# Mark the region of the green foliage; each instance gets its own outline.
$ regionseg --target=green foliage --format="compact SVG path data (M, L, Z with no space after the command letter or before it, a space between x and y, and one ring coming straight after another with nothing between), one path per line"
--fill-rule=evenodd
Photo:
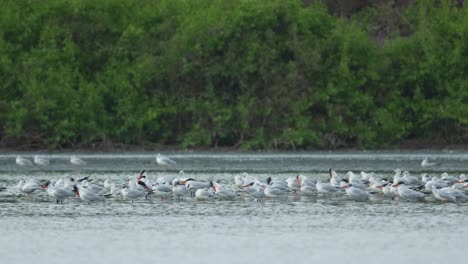
M381 44L373 42L370 33L373 19L381 9L369 9L349 20L332 16L321 4L304 5L301 1L222 0L208 1L145 0L141 1L116 0L112 1L22 1L4 0L0 12L0 142L4 146L60 148L101 144L145 144L149 142L183 147L239 147L245 149L296 149L349 147L368 148L389 147L403 140L416 138L444 140L449 143L458 143L467 132L468 116L468 44L468 7L457 8L449 1L442 1L438 7L431 1L421 1L407 9L403 22L415 31L408 37L393 36Z

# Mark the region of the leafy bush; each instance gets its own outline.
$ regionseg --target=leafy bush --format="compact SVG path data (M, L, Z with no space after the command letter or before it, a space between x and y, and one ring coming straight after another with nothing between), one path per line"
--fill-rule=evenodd
M207 1L126 1L21 1L5 0L0 11L0 143L4 146L29 148L40 147L57 148L117 144L143 144L152 143L183 147L239 147L245 149L301 149L349 147L372 148L390 147L407 139L432 139L449 143L461 143L467 134L468 114L468 68L467 63L468 7L457 7L452 1L419 1L406 9L401 23L413 30L411 36L392 34L383 42L373 41L372 26L381 9L393 14L387 5L382 8L369 6L351 18L335 17L321 4L305 4L300 1L223 0Z

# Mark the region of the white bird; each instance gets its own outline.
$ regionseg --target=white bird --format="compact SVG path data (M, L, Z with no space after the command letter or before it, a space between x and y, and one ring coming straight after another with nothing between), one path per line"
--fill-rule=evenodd
M295 176L297 177L291 177L287 179L286 180L287 185L290 191L297 192L300 188L300 184L299 175Z
M116 197L122 195L121 189L123 188L121 187L117 187L115 183L111 183L110 186L110 192L109 192L112 197Z
M68 187L64 185L62 180L60 183L57 180L55 183L51 181L47 186L47 191L48 195L56 199L56 203L63 203L66 198L74 196L75 194L72 187Z
M289 191L288 187L286 186L285 188L283 185L279 184L275 184L275 182L270 181L270 182L266 187L264 190L264 192L265 196L271 198L278 197L286 195Z
M391 185L387 183L385 184L380 184L376 182L374 182L370 184L368 190L374 192L378 193L382 193L383 191L384 186L389 185ZM360 189L365 190L367 189L360 188Z
M301 193L300 194L304 196L308 196L317 194L316 180L309 179L305 176L304 175L300 175L299 174L298 179L300 182L300 189Z
M187 187L183 184L182 184L180 180L174 179L172 185L172 192L176 197L177 200L180 200L187 195L188 191Z
M74 187L74 191L78 196L81 200L89 204L93 202L103 201L105 198L102 196L88 189L84 186L82 186L79 184Z
M421 179L423 183L426 183L431 180L430 177L427 173L423 173L425 174L422 174L422 178Z
M459 183L463 183L468 182L468 176L464 174L460 174L459 179Z
M367 181L371 178L370 177L376 176L374 174L374 172L367 173L363 171L361 171L361 179L365 181Z
M248 174L247 172L244 172L240 175L235 175L234 178L235 182L235 186L240 189L244 188L244 186L249 184L255 182L255 179Z
M458 200L463 200L467 198L465 194L460 191L459 190L448 187L443 187L445 188L438 189L434 186L432 186L432 191L434 195L438 200L445 201L450 201L455 202Z
M423 184L423 182L418 178L414 176L411 176L409 172L408 171L404 171L403 173L403 177L402 177L398 180L409 186L413 186L417 185L418 186L422 186Z
M156 160L157 164L165 167L166 166L175 165L176 163L175 161L166 156L162 155L159 152L156 157Z
M215 194L211 188L204 188L202 189L198 189L195 193L195 198L198 200L205 200L215 198Z
M401 170L399 169L395 169L395 174L393 178L393 183L390 187L390 193L392 197L392 198L400 196L399 195L398 190L398 186L401 176Z
M34 158L34 164L41 166L45 166L49 165L49 160L47 158L40 156L35 155Z
M339 187L341 186L341 182L342 180L340 176L336 173L336 171L330 168L329 170L330 184L334 187Z
M241 175L235 175L234 177L235 185L237 188L242 189L245 184L244 185L244 181Z
M104 180L103 185L105 189L105 190L110 191L111 191L112 183L110 179L108 178Z
M401 198L407 200L416 200L424 198L425 194L414 190L407 187L403 184L399 184L398 187L398 193Z
M130 188L128 186L124 186L121 190L121 193L124 198L124 199L128 200L129 199L133 203L134 200L142 198L146 196L147 192L142 188L135 186L134 186Z
M353 200L361 202L364 201L368 200L370 196L370 193L367 191L363 190L359 188L353 187L352 185L350 186L345 186L346 192L347 195Z
M352 184L353 183L362 183L362 177L360 177L355 174L351 171L349 171L345 174L348 178L348 182Z
M300 184L300 186L309 185L314 185L318 182L317 181L316 179L311 179L304 175L300 174L297 177L298 180Z
M243 187L246 192L251 196L255 198L256 198L257 202L261 200L261 199L265 197L265 189L264 184L258 181L256 181L244 186Z
M401 171L400 169L396 169L394 170L395 174L393 178L393 184L398 184L399 181L401 177Z
M80 165L85 165L86 163L85 161L75 156L71 156L70 159L70 163L73 165L79 166Z
M266 183L274 188L279 189L285 191L289 191L289 188L285 180L275 178L275 179L268 177Z
M182 182L187 188L189 192L191 195L192 197L196 192L197 190L206 188L210 187L210 186L209 182L197 181L191 178L190 178L183 181Z
M425 189L429 191L433 191L432 190L434 186L436 189L444 188L442 187L447 187L448 185L446 181L436 178L438 177L433 177L432 180L427 181L425 185Z
M317 194L317 191L316 184L312 184L310 185L302 185L300 189L300 194L303 196L309 196Z
M20 166L31 166L34 164L29 160L20 156L17 156L16 159L16 164Z
M22 179L18 182L17 186L16 186L18 191L21 192L24 185L25 185L26 181Z
M162 175L164 176L160 176L156 179L156 183L158 184L162 184L171 183L174 181L175 177L171 175Z
M461 191L465 193L466 190L465 185L467 183L456 183L452 185L451 188Z
M322 182L319 180L316 184L316 188L318 193L328 194L329 193L333 193L338 191L338 187L335 187L330 184L331 183L326 182Z
M362 178L358 176L351 171L349 171L345 174L348 176L348 180L349 184L351 184L354 188L358 188L364 190L368 187L367 186L363 181Z
M85 187L93 192L98 193L99 193L106 189L105 188L103 185L100 185L89 182L87 179L83 179L81 182L81 186Z
M421 167L425 168L428 167L432 167L437 165L437 163L433 163L429 162L427 156L426 159L425 157L421 163Z
M393 199L393 198L398 196L398 193L393 191L392 193L392 185L390 184L388 184L382 188L382 191L385 196L389 196L390 197ZM398 190L397 189L393 187L393 189L394 189Z
M369 190L376 192L383 192L383 190L384 186L388 186L389 184L389 183L386 179L382 179L375 176L370 176L369 181ZM388 187L386 191L388 191L391 189L389 188Z
M149 185L144 181L147 180L146 176L141 176L141 174L138 178L138 179L136 182L131 179L129 180L129 184L130 188L136 188L141 191L144 191L145 193L145 198L148 198L148 196L154 194L153 186ZM152 184L155 185L156 185L156 183ZM147 186L151 186L151 188L149 187ZM142 174L144 172L143 170ZM149 184L149 179L148 182Z
M272 198L285 195L288 191L289 193L289 188L285 180L279 179L273 179L270 177L268 177L266 183L267 181L267 184L264 190L264 193L266 197Z
M23 184L20 191L24 194L25 194L29 195L34 193L37 190L42 190L44 189L46 185L41 185L38 179L29 179ZM18 186L19 188L19 183Z
M221 199L222 200L231 200L235 198L236 196L236 194L234 190L228 189L219 183L215 182L210 182L211 187L212 187L217 198Z
M459 182L459 178L453 176L449 176L448 173L445 172L441 174L441 179L445 181L450 185L454 184L455 183Z
M161 200L165 200L164 199L172 196L172 192L173 186L171 186L168 182L161 184L159 183L157 183L151 187L155 195L156 196L161 198Z

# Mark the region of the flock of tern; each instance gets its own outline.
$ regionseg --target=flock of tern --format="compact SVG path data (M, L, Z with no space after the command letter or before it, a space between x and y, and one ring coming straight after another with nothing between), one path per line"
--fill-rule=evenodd
M453 176L443 172L439 177L424 174L420 177L412 176L409 172L396 169L393 178L382 177L374 173L363 172L356 174L350 171L341 177L334 169L329 169L327 179L300 174L286 179L268 177L264 180L253 177L246 173L235 176L232 183L225 180L215 180L201 181L185 175L182 171L177 175L168 175L161 176L154 180L150 179L144 169L136 176L131 176L122 184L117 184L108 179L101 181L94 180L89 177L77 179L66 177L46 181L33 178L20 180L16 186L10 187L20 194L30 196L45 192L58 203L62 203L68 199L80 199L87 203L102 201L109 199L124 199L132 202L136 200L157 197L163 200L170 199L183 200L193 196L197 200L220 199L224 200L245 199L253 199L259 201L263 199L287 197L293 195L325 197L340 196L345 196L352 200L362 202L377 199L397 199L413 201L423 201L427 199L434 199L446 202L463 202L468 201L468 177L464 174ZM44 157L35 156L33 161L17 156L16 163L20 166L47 166L50 161ZM177 162L159 153L156 157L156 161L161 167L173 166ZM81 159L73 155L70 159L71 164L79 166L87 164ZM420 164L425 168L438 165L425 159ZM0 191L5 191L8 187L1 187Z

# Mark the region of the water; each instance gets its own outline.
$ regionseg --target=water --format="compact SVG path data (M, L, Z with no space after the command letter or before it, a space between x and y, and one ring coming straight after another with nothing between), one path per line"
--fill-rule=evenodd
M64 204L57 204L44 194L28 197L17 195L13 187L21 178L30 177L49 179L64 176L82 177L91 175L97 181L109 178L119 184L145 168L152 179L164 174L176 175L180 169L192 177L221 179L224 184L232 185L234 175L244 171L263 179L269 176L285 178L301 173L315 177L326 177L328 167L332 167L342 174L348 171L374 171L381 175L392 177L395 167L410 171L414 176L424 172L435 175L445 171L453 175L468 172L468 152L422 152L413 152L238 153L207 153L183 152L165 153L177 160L177 166L164 171L156 165L153 153L96 154L82 153L78 155L89 163L84 167L70 167L67 153L49 155L52 164L45 168L18 168L14 162L17 153L0 154L0 186L8 186L7 190L0 193L0 263L82 263L86 261L109 263L149 262L162 263L351 263L434 263L448 259L455 263L465 263L465 242L468 232L465 226L468 213L468 203L442 203L429 199L425 202L410 202L382 200L359 203L347 200L345 196L329 197L302 197L294 194L284 199L257 201L239 198L233 201L196 201L189 198L181 202L173 200L161 201L155 198L131 202L112 198L103 203L87 205L76 199L70 199ZM436 168L422 169L419 162L425 157L442 163ZM29 158L38 153L20 153Z

